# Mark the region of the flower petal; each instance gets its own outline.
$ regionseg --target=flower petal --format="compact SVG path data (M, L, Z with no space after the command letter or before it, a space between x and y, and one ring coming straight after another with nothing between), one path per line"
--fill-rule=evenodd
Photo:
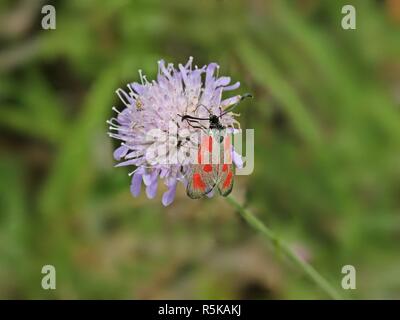
M224 99L221 103L221 107L224 109L240 101L241 97L242 96L238 95L230 98Z
M176 183L171 184L168 189L163 195L162 198L162 203L165 207L166 206L170 205L173 201L175 197L176 191L177 181L174 182Z
M238 89L240 86L240 82L236 82L236 83L229 86L225 86L223 89L223 91L227 91L234 90Z
M128 146L122 145L116 149L113 154L114 159L118 161L122 159L121 158L125 156L129 150Z
M159 170L152 170L154 171L146 172L143 176L143 181L146 186L148 186L154 183L157 179L159 174Z
M153 199L156 196L158 184L158 180L155 180L154 182L146 187L146 192L147 196L149 199Z
M136 82L133 83L131 83L130 86L133 90L134 91L139 95L143 94L145 88L146 87Z
M215 83L215 85L216 87L221 86L226 86L230 83L231 79L230 77L224 77L226 76L222 77L218 78L218 79Z
M205 86L207 87L213 83L214 83L214 79L213 77L215 69L219 68L217 67L219 66L215 63L211 63L207 66L206 73L206 77Z
M136 171L138 172L135 172L132 178L131 187L130 185L130 190L133 196L136 197L140 194L141 189L142 177L142 172L140 171Z
M233 149L232 154L232 160L236 167L240 169L243 168L243 161L242 156Z
M187 78L186 72L187 70L182 66L184 65L179 64L179 67L178 65L183 81L186 87L187 85L188 87L188 76Z
M129 160L119 163L116 165L115 166L115 167L119 167L131 165L135 165L136 164L138 160L136 159L133 159Z

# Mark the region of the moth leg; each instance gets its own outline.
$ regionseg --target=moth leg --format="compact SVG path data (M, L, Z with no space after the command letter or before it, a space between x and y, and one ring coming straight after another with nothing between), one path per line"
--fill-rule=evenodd
M213 114L212 113L208 107L203 104L198 104L195 109L194 112L197 112L198 108L201 106L205 108L209 113L209 114Z

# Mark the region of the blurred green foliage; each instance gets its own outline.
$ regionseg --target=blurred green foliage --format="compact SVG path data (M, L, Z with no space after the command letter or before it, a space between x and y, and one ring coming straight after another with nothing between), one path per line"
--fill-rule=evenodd
M237 177L234 193L266 223L288 242L340 290L341 266L351 264L357 268L357 290L343 293L350 298L400 298L400 259L399 255L400 225L400 44L399 3L395 1L350 1L176 0L52 1L57 11L57 29L45 31L40 26L42 1L1 1L0 66L0 298L214 298L309 299L326 297L317 287L249 228L222 198L191 201L180 186L175 203L164 209L159 198L150 201L143 195L136 199L130 196L127 169L113 167L112 151L116 143L108 138L106 120L111 117L113 104L121 107L114 90L138 79L137 69L142 69L153 79L159 58L178 64L193 55L198 66L214 61L221 65L221 72L242 82L241 92L252 92L256 98L240 106L242 128L255 128L255 169L253 175ZM46 264L55 265L57 272L57 290L44 291L41 287L41 267ZM357 11L357 30L341 29L341 6L350 2Z

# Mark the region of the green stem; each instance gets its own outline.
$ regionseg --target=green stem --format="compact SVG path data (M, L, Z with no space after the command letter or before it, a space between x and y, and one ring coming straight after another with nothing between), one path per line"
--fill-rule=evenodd
M305 274L310 277L310 279L314 281L317 286L333 299L342 299L339 293L330 285L328 281L324 278L309 264L303 260L298 257L290 248L287 244L280 239L275 233L264 224L252 213L248 210L241 206L232 196L228 196L227 199L239 212L241 215L249 225L261 233L272 242L275 246L279 248L299 267L303 270Z

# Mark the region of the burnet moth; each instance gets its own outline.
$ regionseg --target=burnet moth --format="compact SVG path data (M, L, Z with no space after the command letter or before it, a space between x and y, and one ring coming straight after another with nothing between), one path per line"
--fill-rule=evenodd
M203 197L210 193L216 188L223 197L229 195L233 187L234 177L234 168L231 157L232 151L232 143L230 134L227 134L226 128L222 125L220 120L226 113L230 112L244 99L248 97L253 97L249 94L245 94L240 98L239 102L221 112L218 116L211 113L209 109L203 105L201 105L209 111L209 118L202 118L189 115L181 115L182 121L186 120L192 127L201 129L205 131L200 140L197 152L197 162L192 164L188 174L187 195L193 199L198 199ZM208 121L208 128L201 123L201 121Z

